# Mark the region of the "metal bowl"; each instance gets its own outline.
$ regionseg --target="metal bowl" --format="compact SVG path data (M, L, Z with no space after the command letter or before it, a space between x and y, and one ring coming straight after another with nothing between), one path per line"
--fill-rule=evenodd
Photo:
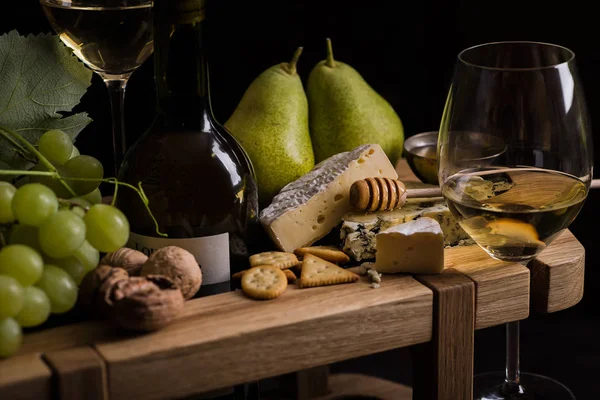
M449 133L449 147L464 153L455 155L455 165L464 164L465 168L478 167L483 167L491 165L506 151L506 143L500 138L486 133L465 131L454 131ZM439 131L430 131L414 135L406 139L404 143L404 156L407 160L409 166L413 172L422 182L438 185L437 146ZM461 143L469 143L469 146L461 146Z

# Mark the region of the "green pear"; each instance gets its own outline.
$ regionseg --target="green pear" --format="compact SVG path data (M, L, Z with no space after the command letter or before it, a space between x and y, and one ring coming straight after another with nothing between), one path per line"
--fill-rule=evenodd
M316 65L309 75L307 87L310 115L310 128L315 157L317 163L337 153L347 151L364 144L379 144L394 164L402 155L404 139L404 130L401 120L390 104L373 89L354 68L344 63L334 60L331 41L327 38L327 58Z
M256 78L247 89L236 109L224 125L240 143L250 158L255 169L259 196L259 205L267 206L282 187L310 171L314 166L314 158L308 123L308 103L302 82L296 70L297 62L302 52L302 46L296 50L291 62L277 64L267 69Z

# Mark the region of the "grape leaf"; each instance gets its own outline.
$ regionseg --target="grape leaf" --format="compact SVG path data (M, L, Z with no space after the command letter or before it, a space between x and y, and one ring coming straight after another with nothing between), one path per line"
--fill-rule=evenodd
M45 34L22 36L14 30L0 36L0 126L12 129L34 144L47 129L55 128L65 130L74 140L78 134L92 120L83 112L64 118L61 113L70 111L77 105L91 83L92 72L84 66L60 40L57 35ZM8 143L4 141L0 144L0 160L17 169L31 164L18 155Z

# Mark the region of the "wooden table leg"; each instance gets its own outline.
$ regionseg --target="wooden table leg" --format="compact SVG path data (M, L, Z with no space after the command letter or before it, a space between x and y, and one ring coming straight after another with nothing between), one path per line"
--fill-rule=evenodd
M108 390L105 363L92 347L79 347L75 348L47 353L44 358L53 371L53 375L56 377L57 383L56 391L59 399L64 400L78 400L82 399L91 400L108 400Z
M269 399L304 400L310 400L322 397L329 394L329 366L320 366L282 375L273 378L276 383L277 389L277 393L275 398L273 393L264 396L264 392L260 396Z
M450 269L439 275L421 276L416 278L434 291L433 335L431 342L415 346L411 349L413 361L413 400L473 400L473 369L475 313L475 286L471 280L454 270Z

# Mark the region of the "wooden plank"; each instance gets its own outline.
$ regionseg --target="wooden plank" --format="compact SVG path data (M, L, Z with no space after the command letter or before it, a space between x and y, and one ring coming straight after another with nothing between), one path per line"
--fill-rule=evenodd
M432 291L408 276L393 276L386 279L379 289L371 289L365 277L358 283L298 290L294 284L279 298L271 301L256 301L249 299L239 291L186 302L185 316L161 331L118 341L98 343L96 348L108 365L111 398L129 398L138 397L147 399L176 398L305 369L378 352L429 341L431 337L432 319Z
M538 257L528 264L531 274L531 306L536 312L550 313L566 309L575 305L582 299L584 287L585 250L581 244L570 231L566 230L547 247Z
M44 359L52 369L56 384L55 392L61 400L78 400L82 399L91 400L108 400L108 391L105 364L98 354L89 346L75 348L50 352L44 355Z
M529 292L530 288L529 271L525 266L517 263L508 263L492 259L485 251L478 246L462 246L445 249L445 268L451 268L463 274L473 280L476 286L476 329L481 329L502 324L507 322L525 319L529 316Z
M412 347L413 363L413 399L418 400L443 400L450 399L473 400L473 367L474 345L475 309L475 287L472 281L455 270L449 269L439 275L417 276L418 280L433 290L434 296L434 330L432 342Z
M404 385L377 377L360 374L343 373L345 374L334 374L330 376L329 383L329 394L313 399L316 400L336 400L356 398L361 398L370 399L375 398L379 400L408 400L412 399L412 389Z
M30 354L18 355L4 360L0 360L0 399L21 400L49 400L52 398L51 387L51 370L42 360L39 354L32 353Z
M93 321L89 322L80 322L27 334L24 339L23 344L18 354L41 353L46 353L59 350L83 346L92 344L99 340L116 339L122 335L113 325L104 321Z

